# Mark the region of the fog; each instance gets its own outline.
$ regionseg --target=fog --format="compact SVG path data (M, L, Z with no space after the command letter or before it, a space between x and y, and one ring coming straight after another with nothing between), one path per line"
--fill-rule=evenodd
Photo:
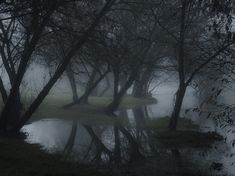
M235 24L234 15L235 3L230 0L198 0L194 1L186 0L107 0L97 1L81 0L77 1L63 0L24 0L20 1L0 1L0 151L0 175L14 176L82 175L145 176L185 176L229 176L235 175L235 122L235 88Z

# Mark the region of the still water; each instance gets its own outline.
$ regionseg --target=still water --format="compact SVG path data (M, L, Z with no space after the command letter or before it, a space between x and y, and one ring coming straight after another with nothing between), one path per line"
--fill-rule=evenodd
M196 175L204 175L201 173L208 173L211 175L235 175L235 164L233 164L235 151L232 143L235 138L234 133L227 133L228 129L234 127L229 127L222 129L216 126L213 120L200 117L196 114L192 113L184 114L185 109L194 107L199 103L192 91L188 91L185 98L181 115L186 118L190 118L194 123L199 125L201 131L215 131L224 136L226 140L215 143L211 149L196 149L188 148L160 147L153 141L153 132L146 128L145 124L152 119L168 116L172 110L174 94L169 91L162 91L161 94L154 94L154 97L158 100L157 104L147 105L149 106L134 109L130 109L121 112L117 112L117 117L109 117L126 119L124 124L106 124L99 125L91 123L83 124L75 120L63 120L54 118L39 120L25 126L22 131L29 133L26 142L40 144L42 148L49 152L56 152L63 153L67 158L86 163L107 163L111 161L122 163L127 163L131 161L142 161L141 167L137 165L133 166L132 175L139 175L144 174L143 170L149 174L153 174L162 172L166 175L174 175L174 173L183 173L190 169Z

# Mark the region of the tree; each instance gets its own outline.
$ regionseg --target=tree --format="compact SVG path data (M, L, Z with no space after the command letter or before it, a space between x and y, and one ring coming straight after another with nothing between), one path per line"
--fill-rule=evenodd
M171 39L171 45L174 49L176 54L175 60L173 57L173 62L176 62L177 67L176 70L178 74L178 89L175 96L175 102L169 126L170 130L176 130L177 122L179 117L184 96L188 86L192 83L196 75L200 73L204 69L208 69L210 64L221 57L226 50L234 44L233 38L229 37L231 26L229 11L226 12L226 16L222 10L226 7L226 3L215 1L209 3L206 1L192 1L184 0L182 1L168 1L161 6L162 12L156 10L156 19L159 25ZM168 19L168 21L160 20L158 19ZM177 10L173 11L173 6ZM226 34L221 37L222 33ZM170 10L172 13L168 13ZM209 29L213 28L213 30Z
M122 8L127 9L123 12L118 14L114 13L113 15L113 19L109 19L104 26L104 33L102 45L99 47L105 47L104 52L106 52L108 65L109 65L113 75L113 98L112 102L108 105L107 109L107 113L113 113L118 107L123 97L127 91L132 85L138 76L139 73L146 64L147 61L149 65L149 63L152 58L150 53L154 51L156 48L155 40L151 39L155 36L154 28L155 30L155 24L149 13L149 5L143 9L137 3L129 6L124 4ZM141 10L140 14L134 13L139 10Z
M23 77L26 71L28 65L32 57L34 50L37 49L40 39L43 37L45 29L51 18L54 14L55 10L59 9L60 6L67 3L66 1L35 1L33 0L29 2L24 0L27 6L24 3L23 7L27 7L27 10L31 13L24 15L25 9L24 9L19 12L16 9L19 4L14 2L10 5L6 4L6 9L12 8L12 12L17 12L17 16L19 21L18 26L22 40L19 40L22 46L20 51L18 50L16 51L18 56L20 56L18 64L14 66L18 66L15 78L7 99L5 105L1 114L0 125L1 132L4 134L14 133L18 133L22 127L32 115L41 103L60 76L62 75L66 68L69 64L71 59L87 40L92 32L96 27L99 23L102 17L109 11L110 7L114 4L114 0L107 1L103 7L100 12L96 13L96 17L89 25L79 39L74 44L69 50L60 62L55 72L48 82L35 99L32 103L23 114L17 113L12 114L12 112L19 112L19 107L15 106L15 101L21 85ZM7 18L10 20L16 18L14 14L9 12ZM14 121L14 124L9 124L10 118L15 118L19 120ZM15 46L15 41L6 39L9 43L13 43ZM84 4L77 4L80 5L88 5L85 1ZM15 29L15 36L19 31Z

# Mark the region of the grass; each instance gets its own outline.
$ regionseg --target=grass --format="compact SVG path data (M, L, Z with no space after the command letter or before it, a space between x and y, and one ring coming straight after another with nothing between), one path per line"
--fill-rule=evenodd
M99 172L88 166L70 162L68 161L64 161L60 155L54 154L53 155L43 152L38 145L26 144L22 139L4 138L0 138L0 175L3 176L58 176L56 175L65 176L98 176L109 175L104 173Z

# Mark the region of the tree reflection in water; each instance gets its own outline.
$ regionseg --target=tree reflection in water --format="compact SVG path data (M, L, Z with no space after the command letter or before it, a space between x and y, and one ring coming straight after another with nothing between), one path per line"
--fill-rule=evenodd
M185 174L192 175L205 173L209 172L211 162L216 160L210 160L210 156L218 157L215 159L217 160L221 159L221 154L215 154L217 150L209 149L201 149L197 148L195 149L188 147L180 147L172 145L164 145L160 144L156 137L156 131L148 126L152 121L148 114L148 109L145 107L125 111L121 111L115 115L109 117L114 119L114 124L110 123L106 125L82 123L76 120L72 121L67 138L64 143L62 149L60 149L64 155L66 159L73 159L83 163L88 163L97 164L100 166L111 166L117 172L133 172L133 175L140 175L147 172L149 174L161 173L160 175L168 174L181 175ZM58 130L58 135L61 136L59 131L63 132L62 130ZM127 164L130 169L126 168ZM53 135L50 139L54 139ZM37 143L41 143L40 141L36 141ZM35 136L38 134L35 131ZM28 133L33 133L32 131Z

